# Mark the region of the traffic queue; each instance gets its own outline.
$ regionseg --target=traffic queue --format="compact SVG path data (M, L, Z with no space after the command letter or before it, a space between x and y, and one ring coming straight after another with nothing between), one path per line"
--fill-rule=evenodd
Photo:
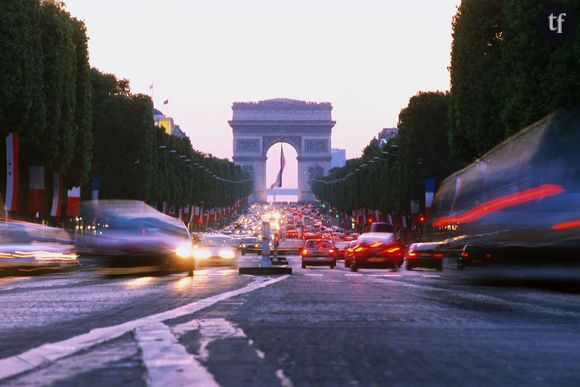
M46 269L78 268L82 259L90 259L105 267L114 268L110 273L123 273L123 268L144 267L163 273L186 272L191 276L197 268L216 266L237 267L242 256L261 255L266 251L273 256L298 256L303 269L320 265L335 268L340 260L344 260L344 267L353 271L363 268L383 268L398 270L407 258L407 268L429 267L441 270L443 256L433 245L413 244L407 250L392 225L376 223L369 232L360 234L340 227L315 204L298 205L294 204L275 205L253 204L221 229L209 229L199 233L191 233L181 220L162 213L142 202L130 200L102 200L97 203L87 202L82 204L81 212L84 225L70 233L62 229L23 221L4 219L0 222L0 237L2 241L0 255L0 271L5 273L24 272ZM266 221L272 235L266 238L263 228Z

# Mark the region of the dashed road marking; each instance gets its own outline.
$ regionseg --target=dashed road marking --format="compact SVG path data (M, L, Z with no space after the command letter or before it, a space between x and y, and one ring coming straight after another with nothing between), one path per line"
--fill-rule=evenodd
M55 343L45 344L17 355L5 358L0 360L0 380L5 379L50 363L102 343L119 337L141 326L156 323L194 313L227 299L251 292L268 286L284 280L290 276L287 275L267 280L259 279L242 288L222 293L164 312L112 326L97 328L83 334Z
M196 360L194 356L188 353L184 346L180 344L169 328L164 324L159 322L135 328L135 334L137 341L142 353L142 359L146 369L146 380L148 385L153 387L170 385L175 386L218 386L212 374Z

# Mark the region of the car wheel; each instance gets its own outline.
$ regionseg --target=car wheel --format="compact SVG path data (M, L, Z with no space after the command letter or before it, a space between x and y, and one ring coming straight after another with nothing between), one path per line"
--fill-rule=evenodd
M333 269L335 268L335 265L330 265L330 268Z
M350 261L345 259L344 266L345 268L349 268L351 265Z
M304 270L306 267L306 266L303 262L302 267Z
M443 263L439 264L436 268L437 271L442 271L443 269L443 265L441 264Z
M358 269L355 263L353 261L350 266L351 271L353 272L357 272L358 270Z

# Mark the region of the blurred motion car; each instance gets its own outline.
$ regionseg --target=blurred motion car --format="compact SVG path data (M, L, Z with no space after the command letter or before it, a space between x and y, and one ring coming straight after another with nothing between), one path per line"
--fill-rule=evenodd
M79 262L72 239L68 233L63 229L36 224L23 221L9 220L1 220L0 225L0 269L29 271L41 269L76 267Z
M194 247L192 255L195 259L198 266L229 266L236 267L240 252L239 247L236 245L236 241L232 238L226 235L220 234L205 234L202 238L198 246Z
M396 270L402 265L404 254L404 246L396 239L395 234L389 233L363 233L358 239L352 249L350 260L350 269L355 272L360 268L389 268Z
M97 202L82 202L81 207L81 215L87 226L76 235L77 250L84 255L105 258L110 265L119 267L144 266L150 265L162 271L187 271L191 276L195 267L195 260L192 256L192 238L182 221L162 213L142 202L130 200L101 200Z
M306 266L328 266L333 269L336 265L336 259L334 246L332 240L320 239L311 239L306 241L300 255L302 264L302 268L306 268Z
M433 242L435 243L412 243L408 248L405 254L406 268L408 271L418 267L433 268L439 270L443 270L443 259L445 256L444 252L437 248L441 247L441 243Z

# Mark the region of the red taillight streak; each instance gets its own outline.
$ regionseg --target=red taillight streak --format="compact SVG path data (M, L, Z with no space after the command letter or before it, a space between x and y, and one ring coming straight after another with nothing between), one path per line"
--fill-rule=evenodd
M329 249L329 253L331 254L335 252L335 250L333 249Z
M444 217L433 223L433 227L442 227L453 224L462 223L469 223L496 211L546 197L557 195L566 191L562 186L550 184L546 184L540 186L498 198L479 205L459 216Z
M414 252L411 251L406 254L410 257L416 257L417 254Z
M438 258L444 258L444 254L442 253L435 253L434 252L433 257Z
M461 256L464 257L469 257L469 253L464 251L465 252L462 252Z
M580 220L573 220L575 221L570 221L556 224L551 227L554 230L564 230L574 228L579 228L580 226Z

